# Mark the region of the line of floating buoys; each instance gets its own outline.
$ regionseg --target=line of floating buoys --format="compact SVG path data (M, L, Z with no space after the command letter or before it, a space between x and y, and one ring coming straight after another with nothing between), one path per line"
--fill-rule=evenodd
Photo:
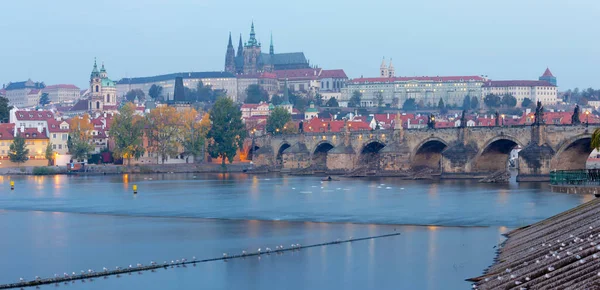
M293 244L288 248L281 246L283 245L276 246L274 251L267 247L263 252L260 247L256 252L250 252L242 251L241 254L231 255L225 254L221 257L198 260L194 256L191 261L184 258L180 260L165 261L161 263L152 262L148 265L143 265L138 262L136 266L130 265L127 268L117 267L113 270L108 270L105 266L101 272L96 272L90 269L86 272L82 270L80 274L74 272L70 275L66 273L62 276L56 275L52 278L41 278L36 276L34 280L27 281L21 278L19 283L5 284L0 284L0 289L6 289L30 287L44 285L52 284L103 277L125 274L134 272L151 271L162 268L166 269L176 267L192 264L208 262L221 260L223 261L254 256L268 255L272 253L281 253L289 251L294 251L307 248L347 243L364 240L397 236L401 234L395 231L395 233L359 238L350 237L349 239L343 240L338 239L334 241L303 246L299 244Z

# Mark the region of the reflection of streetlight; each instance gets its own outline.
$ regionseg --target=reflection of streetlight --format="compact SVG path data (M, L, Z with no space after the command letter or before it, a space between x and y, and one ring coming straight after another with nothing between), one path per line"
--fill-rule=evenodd
M501 115L502 121L502 126L504 126L504 122L505 116L504 114Z

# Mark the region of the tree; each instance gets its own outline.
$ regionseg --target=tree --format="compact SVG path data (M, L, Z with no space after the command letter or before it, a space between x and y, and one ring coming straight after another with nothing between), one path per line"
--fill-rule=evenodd
M52 163L52 162L54 159L54 152L52 146L52 144L53 143L49 142L45 150L45 159L49 160L48 161L48 166L54 165Z
M317 93L314 99L314 102L315 106L321 107L323 104L323 97L322 95Z
M391 107L396 108L400 107L399 106L399 98L395 96L392 98Z
M109 132L109 136L113 139L114 143L113 154L118 158L127 159L127 166L131 164L131 158L138 159L144 154L145 150L143 140L145 121L141 116L135 114L135 105L131 103L128 103L119 109L119 114L114 117Z
M361 102L362 94L360 91L356 90L354 91L353 91L352 95L349 100L348 105L350 107L359 107L361 106Z
M215 93L212 89L212 85L204 85L202 81L200 81L197 85L196 89L197 101L204 102L214 102L215 100Z
M197 161L197 157L202 155L205 143L205 138L210 128L210 124L209 115L205 113L201 120L198 120L199 113L193 109L187 109L181 113L181 123L180 142L183 147L183 156L192 156L196 162ZM187 164L187 157L186 162Z
M159 85L153 84L149 90L148 94L152 99L157 100L163 100L163 96L162 95L163 91L163 87Z
M502 104L501 98L497 95L493 94L489 94L484 97L484 101L485 105L489 108L497 108L501 106Z
M511 94L504 94L502 98L502 105L503 105L508 108L512 108L516 106L517 102L516 98Z
M42 93L42 94L39 101L40 106L45 106L50 103L50 101L48 93Z
M243 142L246 135L246 130L241 118L241 111L234 105L232 100L228 98L221 98L216 101L210 113L211 128L206 136L210 141L207 148L211 157L215 158L222 157L222 166L225 167L225 159L232 163L238 149L243 148Z
M266 127L266 131L271 134L281 134L284 127L291 119L291 114L285 109L280 107L276 107L271 113L267 120Z
M265 102L268 101L268 93L261 87L257 84L252 84L247 87L246 92L246 98L245 103L253 104L257 104L261 102Z
M383 98L383 93L380 91L379 91L375 93L375 99L377 103L377 107L383 107L384 97Z
M446 114L448 111L448 109L445 104L442 98L440 98L438 104L438 109L440 110L440 114Z
M468 94L464 99L463 102L462 109L467 111L471 110L471 98Z
M297 125L294 121L290 120L284 126L282 132L285 134L297 134L298 132L298 123Z
M522 102L521 107L526 108L530 107L532 104L533 103L531 99L527 98L524 98Z
M470 104L471 104L471 109L475 110L479 108L479 100L476 96L472 96Z
M326 106L329 107L339 107L339 103L337 101L335 97L331 97L326 103Z
M144 92L140 89L133 89L126 93L125 97L127 101L132 102L134 102L137 96L138 101L142 102L145 101L145 96Z
M22 136L18 135L18 136L14 137L12 144L9 146L9 150L8 155L11 162L19 164L26 162L29 158L28 155L30 150L26 148L25 140Z
M405 100L402 107L404 111L415 111L417 108L417 106L414 98L409 98Z
M7 123L9 122L10 110L14 107L7 105L9 104L9 100L8 99L4 97L0 97L0 123Z
M298 109L299 111L304 112L309 103L309 100L305 97L304 97L290 93L288 95L290 103L292 103L294 108Z
M163 164L169 157L177 154L179 145L178 138L180 123L180 116L175 107L161 106L151 111L146 117L147 130L147 134L150 144L149 149L153 152L157 154L157 162L160 160Z
M283 98L281 96L277 95L273 95L271 99L271 103L276 106L281 104L282 102L283 104Z
M93 145L91 144L92 138L92 134L93 126L90 121L90 117L87 113L82 116L75 117L70 120L70 130L68 144L69 153L71 154L74 159L81 161L85 160L87 158L90 151L93 150Z

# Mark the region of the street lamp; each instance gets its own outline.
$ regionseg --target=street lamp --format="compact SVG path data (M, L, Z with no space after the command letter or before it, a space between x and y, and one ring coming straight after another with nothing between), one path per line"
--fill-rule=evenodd
M505 116L504 114L501 115L502 121L502 126L504 126L504 122Z
M590 111L587 111L585 112L586 116L586 127L589 126L589 117Z

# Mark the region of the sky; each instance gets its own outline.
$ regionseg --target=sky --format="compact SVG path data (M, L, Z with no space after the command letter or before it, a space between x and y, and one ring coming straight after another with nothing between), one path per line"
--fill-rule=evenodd
M264 52L268 52L269 34L273 34L276 52L303 51L312 64L327 69L344 69L350 78L377 76L382 58L393 58L397 76L485 75L494 80L537 79L548 66L558 80L559 89L600 87L600 45L598 16L600 12L600 0L505 0L499 1L443 0L393 1L338 1L210 0L97 0L93 1L71 0L3 0L0 8L0 84L31 79L49 84L70 83L87 88L94 57L105 64L110 78L139 77L186 71L223 71L228 34L232 32L235 49L240 33L247 41L251 23L254 19L257 36L262 42Z

